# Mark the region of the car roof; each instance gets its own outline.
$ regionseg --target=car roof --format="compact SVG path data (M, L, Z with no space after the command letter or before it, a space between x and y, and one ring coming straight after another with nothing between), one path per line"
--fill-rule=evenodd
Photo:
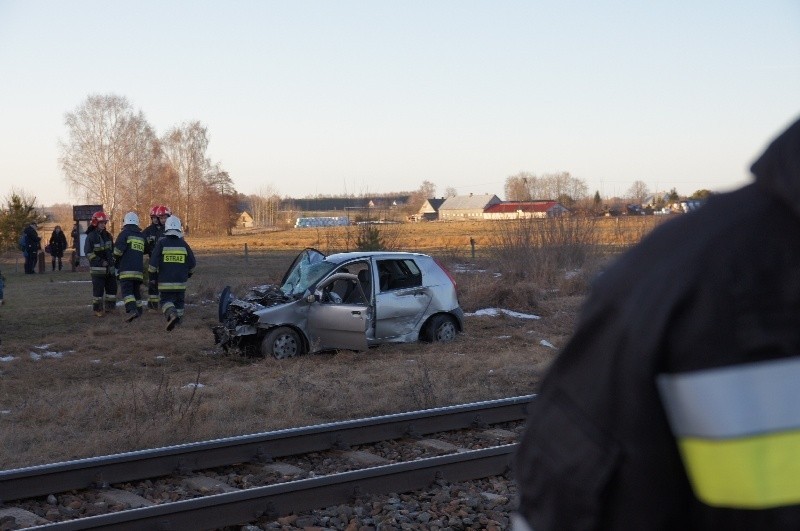
M325 257L325 261L336 263L341 263L360 258L411 258L416 257L429 258L429 256L424 254L419 253L396 251L367 251L357 252L350 252L338 253Z

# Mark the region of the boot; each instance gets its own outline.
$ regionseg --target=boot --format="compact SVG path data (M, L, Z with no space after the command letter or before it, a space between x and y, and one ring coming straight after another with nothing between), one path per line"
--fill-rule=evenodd
M116 307L116 303L107 301L105 303L105 311L107 312L111 312L115 311Z
M94 303L93 306L93 310L96 317L103 317L104 315L103 309L101 304L99 303Z
M126 322L130 322L138 318L141 314L135 303L125 304L126 308L126 313L127 315L125 319Z
M179 319L177 312L173 308L167 315L167 321L166 330L171 332L178 323Z

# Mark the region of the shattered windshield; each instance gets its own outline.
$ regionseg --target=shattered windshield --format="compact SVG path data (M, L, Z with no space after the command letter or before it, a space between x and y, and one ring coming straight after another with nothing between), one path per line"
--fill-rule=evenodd
M293 266L286 276L285 280L280 289L287 296L294 297L303 295L308 288L316 283L323 278L336 267L336 264L323 261L323 256L319 254L309 253L303 253Z

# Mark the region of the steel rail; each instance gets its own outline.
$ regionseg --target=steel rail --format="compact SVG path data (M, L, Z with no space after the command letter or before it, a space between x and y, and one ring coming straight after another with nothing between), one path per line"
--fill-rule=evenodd
M262 517L272 519L291 513L350 503L364 495L409 492L426 488L438 480L449 482L466 481L507 473L517 443L490 448L330 475L189 500L35 527L30 529L46 529L54 531L74 531L88 529L142 530L190 530L212 529L250 522Z
M187 474L192 471L245 462L267 462L275 458L406 437L417 437L432 433L525 419L527 406L534 395L521 396L396 414L261 433L83 459L9 470L0 472L0 503L18 499L34 497L77 489L106 486L111 484L169 475L176 473Z

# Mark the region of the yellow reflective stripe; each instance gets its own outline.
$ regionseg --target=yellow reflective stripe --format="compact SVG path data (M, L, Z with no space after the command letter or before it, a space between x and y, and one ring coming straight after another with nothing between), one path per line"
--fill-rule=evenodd
M122 271L119 275L119 279L126 279L143 280L143 273L136 271Z
M160 291L182 291L186 289L186 283L164 282L159 282L158 287Z
M747 509L767 509L800 503L800 430L751 437L721 440L686 438L679 440L679 447L696 496L705 503L711 506Z
M162 248L162 252L165 254L181 254L185 255L188 254L185 247L166 247L166 246Z

